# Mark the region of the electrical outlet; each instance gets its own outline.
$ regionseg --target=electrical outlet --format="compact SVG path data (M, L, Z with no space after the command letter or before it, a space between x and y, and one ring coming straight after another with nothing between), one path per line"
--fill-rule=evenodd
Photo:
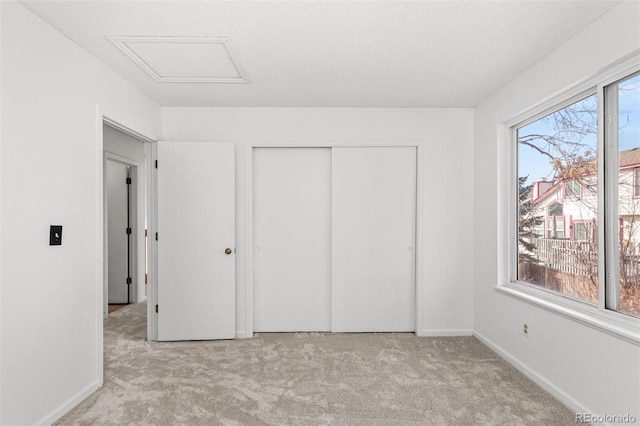
M523 325L523 334L525 337L529 337L529 329L527 324L525 322Z

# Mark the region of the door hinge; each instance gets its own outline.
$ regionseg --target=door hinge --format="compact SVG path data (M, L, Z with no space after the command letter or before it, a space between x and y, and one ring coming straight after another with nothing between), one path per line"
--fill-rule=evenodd
M158 241L158 232L156 232L155 235L155 240Z
M126 184L128 185L132 184L132 178L128 177L126 179Z
M155 307L155 311L157 314L159 310L158 309L158 304L156 304Z
M128 227L127 229L126 227L126 234L128 235L132 234L132 228Z
M149 236L148 235L148 231L149 230L145 229L144 234L145 237Z
M130 285L132 283L132 279L131 277L127 277L126 282L127 285Z
M145 284L148 284L148 274L145 274Z
M155 160L155 167L157 170L158 166L158 160Z

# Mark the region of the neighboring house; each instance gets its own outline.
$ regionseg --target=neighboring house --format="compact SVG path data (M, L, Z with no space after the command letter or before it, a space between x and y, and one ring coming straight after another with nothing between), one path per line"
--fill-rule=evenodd
M549 181L542 179L533 183L532 192L532 214L540 218L541 222L536 229L536 233L540 238L588 242L595 248L597 232L597 177L595 173L576 180L556 179ZM640 147L619 152L619 168L618 207L620 240L624 247L631 243L637 244L640 239L636 218L640 211Z

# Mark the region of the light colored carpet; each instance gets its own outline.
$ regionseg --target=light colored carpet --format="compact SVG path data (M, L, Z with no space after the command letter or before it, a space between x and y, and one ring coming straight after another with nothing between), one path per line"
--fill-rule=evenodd
M574 425L574 414L472 337L438 338L421 338L408 333L348 334L313 333L262 333L249 340L163 343L146 341L145 304L134 304L117 311L105 321L105 385L60 420L58 425L97 424L164 425L174 424L205 425L216 424L357 425Z

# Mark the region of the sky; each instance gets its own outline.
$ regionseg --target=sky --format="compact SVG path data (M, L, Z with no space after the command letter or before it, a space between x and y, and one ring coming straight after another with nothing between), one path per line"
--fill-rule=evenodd
M619 151L640 147L640 75L637 75L620 83L619 90L619 123L620 127L619 140ZM518 176L528 176L527 185L543 177L549 180L553 179L554 173L548 157L525 145L519 143L518 152ZM539 134L552 135L557 131L553 128L554 120L548 116L540 119L519 129L519 136L535 133ZM590 147L595 153L597 145L597 138L595 134L583 138L581 142ZM595 101L595 94L589 99Z

